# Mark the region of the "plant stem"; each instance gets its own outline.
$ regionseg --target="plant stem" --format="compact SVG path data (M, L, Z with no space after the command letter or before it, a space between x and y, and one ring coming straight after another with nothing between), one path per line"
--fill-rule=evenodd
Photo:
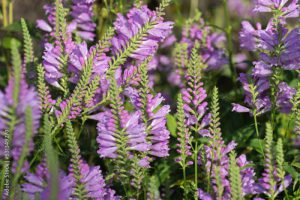
M232 81L234 85L234 89L236 97L237 97L237 88L235 83L236 83L237 76L236 78L236 72L233 61L233 46L232 33L232 29L230 17L228 10L227 0L223 0L225 23L225 29L227 44L228 57L229 65L232 77Z
M8 24L12 24L13 22L13 2L10 2L9 5L9 19Z
M185 163L182 167L183 177L183 181L184 181L183 185L184 189L183 187L184 193L184 199L186 200L187 198L187 193L188 195L186 184L187 186L186 177L186 165Z
M6 27L8 25L7 16L7 0L2 0L2 7L3 21L3 27Z
M260 139L258 125L257 121L257 117L256 110L254 110L253 114L255 126L257 138ZM262 144L260 140L259 143L263 157L265 158L265 157Z
M195 182L195 186L197 190L198 186L198 156L197 158L198 152L198 144L197 140L195 145L194 160L194 165L195 175L194 173L195 178L194 176L195 180L194 180ZM196 200L198 199L196 195L195 196L195 200Z
M191 0L190 3L190 17L194 17L195 16L195 12L198 8L198 0Z

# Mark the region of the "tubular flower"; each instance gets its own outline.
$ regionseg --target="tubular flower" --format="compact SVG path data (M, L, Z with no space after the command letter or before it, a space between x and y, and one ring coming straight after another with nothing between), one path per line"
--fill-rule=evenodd
M149 10L145 5L140 8L132 8L128 13L125 18L122 14L118 14L116 20L114 24L115 30L116 28L117 35L111 39L113 48L113 52L116 53L120 52L121 50L125 48L129 40L133 37L146 25L151 22L155 22L152 28L147 32L148 34L143 39L141 44L129 57L139 60L144 60L146 57L153 56L158 48L158 43L162 41L170 34L173 24L172 22L164 22L162 18L157 16L156 12Z
M67 59L70 54L78 48L74 42L70 39L68 39L62 44L57 40L53 43L55 44L47 43L45 45L45 49L43 57L43 64L45 71L45 80L50 84L56 87L60 87L59 80L65 75L64 71L67 70Z
M293 106L291 101L293 97L296 93L296 91L295 89L288 86L287 83L284 82L280 82L278 86L278 90L276 98L276 102L278 109L279 107L280 112L285 113L290 113Z
M51 183L50 178L51 180L48 170L44 165L45 164L39 164L36 169L35 173L31 173L27 172L24 178L26 182L23 184L21 186L22 191L28 195L31 200L33 200L37 198L38 197L42 198L46 200L50 200L51 194L51 189L50 191L51 185L47 183ZM71 198L71 196L73 192L74 183L70 177L65 175L63 174L65 173L60 173L58 182L59 186L58 196L58 200L63 200Z
M241 169L240 172L242 183L242 185L243 195L250 194L256 194L256 190L255 173L254 168L249 165L252 164L248 161L247 160L246 155L243 154L236 158L237 166Z
M119 137L120 131L124 131L126 136L127 141L126 145L127 145L129 151L137 151L144 152L148 151L150 147L146 140L146 134L144 125L139 123L140 114L137 112L130 114L125 111L121 112L120 119L121 123L119 128L117 125L112 113L110 111L106 111L97 115L95 118L98 120L98 126L97 124L98 134L97 141L99 145L99 149L98 152L101 157L115 158L118 157L118 153L117 153L120 143ZM123 130L118 130L120 128Z
M81 72L85 66L87 59L91 56L91 52L94 50L94 46L88 49L86 42L81 43L76 45L73 41L69 40L65 43L65 47L64 52L57 41L55 45L49 44L51 43L46 43L45 48L43 59L43 65L45 69L45 78L47 82L55 86L59 86L58 80L64 75L62 73L64 65L63 57L68 57L66 65L67 65L67 69L66 69L69 73L69 81L73 83L77 83L80 77ZM104 75L108 67L108 63L110 58L105 55L105 53L100 54L102 55L97 54L94 58L93 63L93 75L98 75L102 77L99 83L106 83L103 79L103 75ZM102 86L103 88L106 86Z
M22 153L26 141L26 137L25 112L28 106L31 108L31 112L33 136L37 133L39 126L39 122L41 115L39 98L37 93L33 87L29 87L25 81L24 77L22 74L20 85L15 85L14 78L10 78L9 83L4 94L0 90L0 130L2 134L0 136L0 146L1 150L0 157L4 157L5 131L9 129L9 124L14 123L13 133L8 133L12 135L11 142L11 155L13 159L13 171L15 171ZM33 141L31 137L28 145L29 153L33 150ZM17 98L17 102L14 102L13 94L15 91L19 91ZM26 160L21 171L27 170L29 166ZM10 120L14 117L14 122ZM11 110L13 110L13 114L11 114Z
M55 32L56 14L55 5L53 4L45 4L43 8L47 17L47 21L42 19L38 19L36 22L36 26L43 31L44 31L48 34L44 35L46 36L46 42L48 37L48 36L55 37ZM76 23L74 22L70 22L72 23L67 24L66 31L69 37L71 34L75 29L76 27Z
M146 107L148 126L149 131L147 136L149 139L151 144L149 153L154 156L161 157L165 157L169 155L168 153L169 149L168 145L170 136L170 134L166 126L166 117L170 111L170 105L161 105L164 99L159 92L156 96L149 94L147 96L147 103ZM126 90L125 95L129 96L131 103L141 112L142 112L141 108L142 104L141 102L141 98L137 90L133 88L129 87Z
M241 73L239 79L239 80L242 84L245 94L245 99L244 101L247 106L247 107L237 104L233 104L233 111L238 112L250 112L253 110L251 109L256 109L258 115L262 114L270 110L271 108L271 101L269 97L268 96L267 97L270 86L268 79L264 78L259 78L253 77L254 85L256 88L257 95L256 100L256 102L253 102L253 96L252 93L251 93L247 74Z
M248 50L253 51L256 49L259 41L259 38L258 31L262 29L261 24L259 23L256 24L256 29L247 21L243 21L242 24L242 29L239 34L240 44L241 47Z
M70 77L70 81L74 83L78 82L78 81L80 77L80 73L83 69L85 63L89 55L87 44L84 41L83 43L76 45L76 46L72 51L69 56L69 60L68 71L73 75Z
M252 13L252 9L253 9L251 4L247 3L246 1L236 0L229 0L228 3L228 7L231 12L236 13L239 17L243 17L244 18L249 17L253 15Z
M254 62L255 66L253 71L253 75L261 77L270 77L273 73L275 67L281 67L286 70L296 70L300 68L300 62L298 56L300 50L299 46L300 42L300 32L298 28L289 31L281 21L275 24L273 20L270 20L266 29L262 29L260 24L257 25L257 30L254 29L249 22L244 21L242 24L243 28L240 33L240 37L241 47L247 49L251 51L256 51L260 52L260 61Z
M168 105L164 105L161 107L159 107L164 99L161 95L160 93L155 96L154 96L150 94L148 96L147 111L150 121L150 126L149 124L150 130L150 135L147 136L151 139L150 155L151 154L158 157L165 157L169 155L168 151L169 151L168 143L169 143L170 134L166 126L166 117L167 115L170 111L170 106Z
M269 196L273 194L270 194L271 185L270 182L271 179L270 174L273 174L272 180L273 178L275 182L274 184L275 184L273 189L275 193L275 197L276 196L289 186L292 182L292 177L289 175L285 176L284 179L285 180L280 180L280 178L278 178L276 168L273 173L269 171L268 167L266 167L265 170L262 175L262 179L261 177L256 184L256 192L265 194Z
M43 57L43 65L45 69L45 80L50 84L58 87L59 85L58 81L63 75L61 72L62 63L60 59L62 52L62 50L60 46L58 45L53 45L49 43L46 43L45 46L45 51Z
M212 177L212 186L214 190L215 194L217 194L217 189L216 182L218 174L216 174L216 172L215 167L216 169L215 163L220 163L219 165L220 170L219 174L221 179L221 183L224 189L224 193L223 195L224 197L229 199L230 195L230 183L228 178L229 172L229 155L228 157L229 152L233 150L236 146L236 143L232 142L226 146L222 140L218 140L220 141L216 141L214 145L219 146L220 148L219 156L217 151L215 150L218 148L211 146L205 146L206 157L207 161L205 165L205 166L208 171L210 174L209 170L212 169L211 175Z
M92 21L93 16L93 12L92 7L95 0L73 0L72 10L70 14L73 19L73 21L71 21L75 23L78 30L77 31L78 35L85 40L93 41L95 36L95 34L96 24Z
M102 173L99 166L91 167L87 164L86 164L82 162L80 164L81 180L81 184L83 184L88 197L94 199L99 200L103 200L106 195L107 195L105 186L105 182L103 178ZM71 180L75 182L74 178L74 174L72 172L72 168L71 166L69 176Z
M236 142L231 142L227 145L225 145L221 138L215 142L215 147L211 146L205 145L206 159L207 161L204 167L208 170L207 173L211 173L212 179L212 186L214 194L218 194L217 192L216 177L217 175L215 170L216 166L216 163L219 163L219 167L220 169L219 173L221 180L222 187L224 188L223 199L230 199L231 195L231 191L229 177L229 153L236 148ZM257 187L255 181L255 173L253 168L247 165L251 164L246 160L246 155L242 155L237 158L236 159L238 167L241 169L240 172L242 187L243 196L246 196L248 194L255 194L258 192L256 191ZM198 189L198 195L199 199L206 200L213 199L213 195L206 193L202 189ZM215 150L220 146L219 153ZM201 159L200 162L202 165Z
M51 4L47 4L43 6L43 8L47 16L47 18L48 22L47 22L44 20L40 19L36 21L37 25L38 28L46 32L52 33L55 25L55 7ZM54 36L53 33L52 36Z
M180 42L181 43L187 43L190 52L193 47L196 41L200 44L200 55L207 67L205 70L216 70L221 68L226 64L228 63L228 59L226 58L224 50L218 47L223 42L225 38L224 35L212 32L211 28L207 26L205 26L203 19L200 19L199 22L192 24L191 26L184 29L182 34L182 38Z
M206 132L205 126L206 128L210 121L210 114L207 114L208 108L208 104L205 100L207 96L206 91L203 87L203 84L204 83L200 82L196 85L194 85L194 89L192 88L183 89L182 93L183 97L183 101L185 102L184 106L185 114L187 118L187 124L190 125L194 125L198 122L200 124L199 128L200 132L198 133ZM197 120L201 120L200 122ZM190 79L190 77L187 78Z
M280 66L286 70L295 70L300 69L300 63L299 59L297 55L299 54L300 50L299 46L300 44L300 31L296 28L289 32L283 27L282 27L280 32L275 31L271 29L272 30L263 30L259 31L260 42L258 46L261 50L269 52L268 53L262 52L260 54L261 61L265 64L262 67L266 68L266 70L270 69L273 66Z
M69 119L74 119L81 114L82 109L80 105L77 105L75 104L71 106L70 112L68 118ZM59 109L56 109L55 112L56 117L57 117L61 116L67 106L69 101L71 100L69 99L62 101L59 105Z
M254 4L255 6L254 11L257 12L271 12L275 11L279 12L280 16L286 18L295 18L299 16L299 5L297 0L254 0Z

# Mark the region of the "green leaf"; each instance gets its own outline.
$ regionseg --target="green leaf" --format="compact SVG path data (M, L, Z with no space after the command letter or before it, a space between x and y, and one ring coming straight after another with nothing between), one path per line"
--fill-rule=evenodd
M296 162L298 163L293 163L292 166L297 168L300 169L300 163Z
M52 143L51 130L51 124L49 120L47 114L44 118L44 130L45 134L44 138L45 150L46 159L47 167L51 176L51 180L50 187L51 194L50 199L53 200L57 199L59 188L58 189L59 183L58 185L59 169L59 165L58 156L54 150Z
M177 125L175 117L172 115L168 114L167 117L167 127L173 137L177 137L176 131L177 127Z
M12 48L11 47L12 42L14 42L17 48L19 48L21 46L21 42L15 38L9 37L4 37L2 41L2 47L8 49Z
M255 138L256 139L252 139L250 142L250 146L256 151L262 155L263 155L262 148L261 150L260 144L264 145L262 144L264 144L264 140Z
M295 168L289 165L285 165L284 168L287 173L288 171L288 175L289 173L294 179L299 178L300 174L295 170Z

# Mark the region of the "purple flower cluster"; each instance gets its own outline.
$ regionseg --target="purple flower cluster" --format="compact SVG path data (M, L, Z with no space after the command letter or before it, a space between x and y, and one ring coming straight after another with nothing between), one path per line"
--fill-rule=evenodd
M1 133L0 138L0 157L5 157L5 141L11 142L11 144L7 144L11 147L11 154L13 161L13 171L15 171L18 165L18 162L21 156L26 140L25 135L26 137L25 112L28 107L31 109L32 127L33 133L28 145L29 154L33 149L33 142L32 137L37 133L39 126L39 121L41 117L40 104L39 100L38 95L34 88L28 85L26 82L23 74L20 75L14 75L17 76L21 76L21 79L19 85L16 85L15 78L13 77L10 78L8 85L4 93L0 91L0 129ZM26 160L21 170L23 171L28 169L28 164ZM5 131L13 131L6 133L12 136L3 135L7 132ZM16 90L17 92L17 98L14 98ZM9 127L13 127L12 129Z
M241 73L239 79L242 84L245 94L245 98L244 102L246 103L247 107L243 106L239 104L233 104L233 111L240 112L247 112L251 113L254 109L256 109L257 115L263 114L271 109L271 101L268 95L269 83L269 81L265 78L258 78L254 77L253 84L255 87L258 94L254 103L253 100L253 95L250 89L248 77L249 77L247 74Z
M78 28L77 33L82 39L92 41L94 40L95 34L94 34L96 27L96 25L93 21L93 12L92 7L95 0L73 0L72 10L70 14L72 16L73 20L72 22L76 24L77 30Z
M47 23L46 21L41 19L37 20L37 27L42 30L48 33L53 37L54 35L54 28L53 28L55 25L55 10L54 6L50 4L45 4L43 8L47 16Z
M149 26L151 22L156 22L150 29L147 33L147 36L143 38L142 42L139 48L138 48L129 56L132 58L138 60L143 60L149 56L153 56L158 48L158 43L164 40L171 32L172 27L173 23L171 22L164 22L163 18L159 17L155 11L149 10L145 5L140 8L132 8L128 13L126 17L120 14L118 14L117 18L114 24L117 34L112 40L113 52L117 53L123 50L126 46L129 40L139 33L144 26Z
M169 111L169 106L165 105L161 107L159 107L163 99L160 94L159 94L154 97L152 95L148 95L147 112L149 116L148 128L147 129L149 132L146 133L145 124L142 123L141 112L137 111L133 113L129 113L126 111L122 111L120 114L120 127L117 126L117 123L111 111L106 111L102 113L97 114L94 118L98 120L98 134L97 141L100 147L98 153L103 157L115 158L119 155L117 154L119 143L118 128L125 132L127 139L128 150L131 151L147 152L151 155L159 157L164 157L168 156L169 147L168 146L169 132L166 127L166 116ZM146 141L146 137L150 139Z
M231 195L230 183L229 178L229 153L234 150L237 144L234 142L232 142L227 145L221 139L216 141L211 145L205 145L204 150L205 148L206 163L202 163L202 159L200 155L200 164L205 165L206 173L210 174L212 182L213 194L217 194L218 190L216 185L217 177L215 176L220 176L221 182L222 187L224 188L223 195L222 194L223 199L230 199ZM250 164L247 160L245 155L243 154L236 159L238 167L242 170L240 172L242 187L243 196L250 194L257 194L257 188L255 180L255 173L253 168L248 164ZM210 194L201 189L198 189L198 197L204 200L209 199L213 199L213 195ZM220 168L219 174L216 174L216 167Z
M296 91L295 89L288 86L287 83L283 82L280 82L278 86L278 90L276 98L276 102L278 109L279 107L280 112L285 113L290 113L293 107L292 103L291 102L292 99L296 93Z
M154 156L161 157L167 157L169 154L169 148L168 144L170 136L170 134L166 126L166 117L170 111L170 106L168 105L161 105L164 99L161 95L162 94L158 94L155 96L148 94L147 112L150 120L149 121L150 126L149 124L150 133L148 137L151 139L150 154Z
M35 173L33 173L27 172L24 178L25 178L26 183L22 184L22 191L28 195L30 199L34 200L37 196L42 197L45 199L50 199L51 195L51 184L47 184L50 183L51 178L49 174L48 170L44 163L40 163L36 168ZM70 198L73 191L73 187L74 183L71 179L62 172L61 172L59 176L59 180L58 181L59 187L58 196L59 200Z
M210 122L210 115L211 114L207 113L208 109L208 103L205 101L207 96L206 91L203 87L203 83L202 82L198 82L193 79L198 78L196 77L191 77L191 75L187 75L187 79L188 83L189 86L193 86L182 90L183 101L185 102L184 105L185 114L187 119L186 124L192 126L198 124L197 127L198 125L199 134L203 134L204 135L209 131L205 129L209 124Z
M291 104L290 100L295 93L296 92L285 83L278 79L278 75L282 69L287 70L298 70L300 66L299 59L299 51L300 35L298 27L290 31L289 31L286 24L286 18L294 18L299 16L299 5L297 1L290 1L289 3L285 0L281 1L265 0L256 0L254 11L259 12L272 12L273 16L264 30L261 24L257 22L256 29L247 21L242 22L242 30L240 33L240 37L241 47L251 51L259 52L259 61L253 62L254 66L255 66L252 71L252 83L256 88L258 95L256 102L252 102L253 99L249 89L249 83L245 74L240 74L240 82L242 83L245 93L245 102L249 108L256 109L260 114L270 110L273 107L278 107L280 112L289 113L291 108ZM233 110L239 112L250 112L250 109L237 104L233 104ZM276 96L275 98L275 102L271 101L270 95Z
M200 55L203 61L207 66L208 67L204 70L217 70L221 68L226 64L228 63L228 59L226 58L224 50L219 47L224 41L225 39L224 35L212 31L211 27L205 25L204 20L200 18L194 23L187 27L183 29L182 34L182 38L180 42L181 43L187 43L188 45L188 49L191 50L196 42L199 42L200 46Z
M271 187L270 182L271 179L270 174L271 172L266 168L264 172L262 174L262 178L259 179L257 185L256 183L257 193L259 193L264 194L268 196L272 196L272 194L270 194L270 189L272 189L272 185ZM275 193L274 195L276 196L288 187L292 182L292 177L289 175L285 176L284 180L282 181L277 175L276 169L273 173L273 177L275 180L275 184L273 189Z
M147 143L146 138L145 126L141 123L139 121L140 114L137 112L131 114L126 111L122 111L119 116L121 124L118 125L116 120L110 111L106 111L97 115L98 123L97 127L98 129L98 134L97 141L99 145L99 149L98 152L101 157L115 158L118 157L118 151L120 144L121 140L117 140L122 136L118 135L121 131L126 135L127 141L127 147L129 151L136 151L145 152L150 149L150 145Z
M73 0L72 3L73 3L72 8L70 13L70 17L73 19L67 24L67 32L70 36L76 29L76 33L83 39L89 41L93 41L95 36L95 33L96 25L93 21L93 12L92 8L94 1L95 0ZM42 30L49 34L50 38L55 36L55 31L56 11L55 6L52 4L48 4L43 7L47 16L47 21L41 19L37 20L37 27Z
M158 43L163 41L170 33L173 22L164 22L162 17L158 16L155 11L151 11L145 6L138 8L132 8L125 17L119 13L114 24L117 33L112 39L112 53L116 56L126 48L128 43L145 27L150 26L149 30L143 37L142 41L137 49L132 52L123 67L119 67L115 72L115 77L118 87L125 86L124 92L121 96L128 96L131 102L135 107L136 111L132 112L125 111L122 107L118 114L118 119L114 116L113 111L107 110L94 116L98 121L98 133L97 141L99 145L98 153L103 157L114 158L118 158L121 145L120 138L126 136L126 148L128 152L140 152L147 156L142 158L139 162L140 166L149 167L150 156L163 157L168 156L169 147L168 146L169 132L166 127L166 116L170 111L169 106L161 106L163 99L160 93L154 96L150 94L147 95L147 105L146 112L148 116L148 121L146 125L142 117L141 98L136 87L140 81L139 66L146 58L154 55L158 47ZM123 104L123 98L120 98Z
M244 17L242 18L248 17L253 15L252 10L253 9L251 4L248 2L244 0L228 0L228 7L231 12L235 13L240 17Z
M10 175L17 175L12 183L13 193L23 197L49 199L56 195L58 199L75 199L120 200L111 186L126 199L139 199L144 197L148 199L179 198L188 199L193 197L205 200L218 199L222 200L267 197L274 198L293 183L292 176L288 174L297 164L289 166L286 171L283 149L296 137L290 135L290 125L296 124L296 133L300 132L300 91L290 87L295 83L284 80L300 71L300 28L290 29L287 23L289 19L299 17L299 4L297 0L254 0L253 7L243 1L235 0L224 1L226 21L224 29L220 27L215 32L215 27L207 24L198 12L183 26L179 41L172 32L173 22L164 20L164 11L170 0L164 0L155 11L137 2L125 15L123 1L112 2L108 5L106 1L96 3L111 9L108 14L94 16L93 8L95 0L58 0L53 4L47 4L44 8L47 20L37 20L37 27L45 32L41 62L38 66L38 93L26 82L25 63L21 68L22 74L12 72L5 92L0 91L0 157L12 160ZM218 88L210 91L212 85L222 83L214 76L219 75L228 79L226 70L221 70L223 66L228 65L242 71L248 70L247 54L243 52L235 54L234 26L229 20L236 15L230 16L226 9L244 18L256 13L269 13L271 17L267 24L257 23L254 27L249 21L243 21L239 37L242 48L252 52L250 57L255 57L250 74L240 73L239 78L245 96L243 104L233 103L233 111L248 113L254 116L256 138L252 139L252 130L238 125L234 133L250 132L244 139L236 136L222 137L221 121L233 122L220 112L220 105L235 96L230 91L219 106ZM261 121L256 118L270 111L271 123L276 129L277 146L273 145L272 128L267 122L265 152L260 148L265 164L261 176L257 177L252 161L247 160L246 152L253 153L257 144L262 148L260 137ZM43 134L49 134L53 142L45 143L55 151L59 150L59 172L54 183L51 171L45 164L44 157L51 157L38 149L33 153L33 146L44 145ZM97 44L92 44L96 37L96 20L107 25L113 17L115 14L116 20ZM34 58L28 30L24 34L25 58L30 55ZM6 156L7 140L6 130L9 130L11 157ZM178 95L177 114L173 113L172 97ZM232 32L233 41L228 41L227 51L223 48L225 40L224 32L229 38ZM175 197L173 186L184 190L181 196ZM183 179L169 178L182 169ZM31 113L32 127L27 127L28 109ZM172 46L176 41L175 60L170 55ZM165 79L179 87L167 89ZM72 153L70 163L64 153L65 149ZM44 127L39 127L42 114L45 118ZM168 162L173 160L182 168L174 167ZM159 76L161 82L158 88L155 84ZM286 115L293 113L285 125ZM13 57L12 64L18 63L17 58ZM250 145L239 146L235 141ZM290 157L298 152L288 151ZM281 140L282 131L287 140ZM226 124L226 130L234 129ZM17 53L12 47L12 56ZM27 138L30 129L32 138ZM240 97L237 89L235 98ZM299 136L294 142L298 145ZM261 120L270 120L267 116ZM222 86L221 95L225 93ZM236 79L234 72L231 78ZM68 145L64 140L67 136ZM255 12L250 13L252 7Z
M270 12L277 11L280 17L287 18L294 18L299 16L299 5L297 0L254 0L254 4L255 6L254 11L257 12L262 12L262 13L266 12Z
M100 200L119 200L120 198L119 196L115 196L115 191L107 187L106 186L99 166L91 167L87 164L81 163L80 168L82 177L81 178L81 184L83 184L88 198ZM51 198L51 188L56 186L51 186L51 178L47 168L43 162L36 167L35 173L27 172L25 176L26 181L22 186L22 191L28 195L30 199L35 199L37 196L47 200ZM59 175L58 184L59 184L58 198L59 200L68 199L73 197L75 193L75 181L72 173L72 169L71 167L69 175L65 175L62 171Z

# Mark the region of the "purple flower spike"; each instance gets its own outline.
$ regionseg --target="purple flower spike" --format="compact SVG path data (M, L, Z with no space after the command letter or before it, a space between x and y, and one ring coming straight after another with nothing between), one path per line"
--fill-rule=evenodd
M106 195L105 182L103 178L102 173L99 166L91 167L87 164L83 163L80 163L81 180L81 184L83 184L88 197L93 199L102 200ZM72 167L70 170L70 174L68 175L73 182L75 182L74 177L74 175L72 173Z
M169 151L168 143L169 143L170 134L166 126L166 117L170 111L170 106L168 105L164 105L161 107L159 107L160 105L164 100L160 93L155 96L149 95L148 96L147 112L151 121L150 125L151 129L150 134L151 141L150 154L151 154L158 157L165 157L169 155L168 151ZM158 110L156 109L159 108Z
M254 0L255 7L254 10L256 12L263 12L261 13L267 12L280 11L282 16L286 18L295 18L299 16L299 7L298 0Z
M233 103L232 102L232 107L233 105L232 111L242 113L246 113L250 112L250 109L246 107L239 104Z
M287 83L284 82L280 82L278 86L278 90L276 98L276 104L278 107L280 111L280 112L285 113L290 113L293 106L291 101L293 97L296 93L296 91L295 89L288 86Z
M0 139L0 157L4 157L5 130L8 130L8 124L10 119L8 113L10 109L15 109L16 124L14 126L13 133L7 133L12 134L12 138L11 155L13 159L12 169L13 173L16 170L18 162L21 156L22 151L25 144L26 129L25 122L25 112L27 107L31 107L32 127L32 137L37 133L39 126L39 121L41 117L40 104L38 95L34 88L28 86L22 73L21 78L20 85L16 86L13 77L10 78L9 83L4 94L0 90L0 132L1 130ZM19 91L18 96L18 102L14 102L13 95L14 91L18 87ZM33 149L33 141L31 137L30 139L28 148L30 153ZM25 161L22 170L23 171L27 170L29 166L26 160Z
M99 145L99 149L98 152L101 157L115 158L118 157L118 142L117 137L118 132L117 130L116 123L111 112L107 111L97 115L98 123L97 128L98 126L98 134L97 141ZM132 151L137 151L144 152L149 150L149 145L146 140L146 136L145 129L144 125L139 123L140 114L137 112L130 114L125 111L121 114L121 127L127 136L127 141L128 149Z
M117 18L114 24L117 34L112 40L113 52L117 53L123 49L124 49L128 41L137 34L146 23L154 21L158 21L153 27L153 28L148 31L148 36L144 37L142 42L138 49L135 50L129 57L139 60L143 60L149 56L153 56L158 48L158 43L163 41L171 32L173 24L172 22L163 22L163 19L158 18L155 11L149 10L145 5L140 8L132 8L129 12L126 17L120 14L118 14Z
M242 24L242 29L239 34L240 43L241 47L248 50L253 51L257 48L258 38L258 30L261 30L261 24L259 23L256 24L256 29L248 22L247 21L243 21Z
M88 52L88 48L86 43L84 42L81 44L76 45L76 46L70 54L69 57L69 62L68 71L73 74L70 79L70 81L74 83L78 82L79 78L80 78L80 74L83 69L85 63L89 55Z
M190 53L196 41L200 44L200 56L203 60L203 61L207 66L208 67L204 70L210 71L208 70L217 70L221 68L226 64L228 63L228 59L226 58L224 50L222 50L219 46L224 42L225 38L223 34L214 33L211 28L212 27L205 26L203 18L202 20L201 18L198 22L193 24L187 28L184 28L182 32L182 36L183 36L180 42L180 43L184 44L184 43L188 44L188 48L189 52Z
M257 193L263 193L269 196L271 195L273 195L269 193L271 187L270 184L270 177L269 172L266 168L262 175L262 178L259 179L257 185L256 183L256 187ZM283 183L280 180L277 175L277 173L276 168L275 170L273 173L273 174L275 181L274 189L275 195L276 196L288 187L289 187L292 182L292 177L289 175L285 176Z
M149 94L147 96L147 100L146 111L149 119L148 120L149 128L148 126L149 131L148 136L151 141L150 151L149 153L154 156L161 157L165 157L169 155L168 151L169 151L168 143L169 143L170 134L166 126L166 117L170 111L170 105L161 105L164 99L159 92L156 96ZM139 91L135 89L130 87L126 89L126 94L130 99L133 105L141 112L141 106L142 106L140 97L138 92Z
M97 124L98 134L97 141L100 147L98 151L101 157L117 158L117 154L116 152L118 148L116 143L116 139L115 137L116 131L115 122L113 118L112 113L108 111L107 111L97 115L98 125Z
M251 162L247 161L246 155L242 154L236 160L238 167L240 167L241 171L240 172L242 183L243 195L250 194L256 194L255 174L253 167L250 167Z
M255 77L253 78L254 86L256 87L256 91L258 94L256 101L257 102L252 102L252 95L250 91L249 82L247 74L241 73L239 79L242 84L245 94L245 99L244 101L247 106L247 107L237 104L232 104L233 106L233 111L240 112L248 112L255 108L257 110L257 114L259 115L269 111L271 108L271 101L269 97L268 96L269 89L270 87L269 80L266 78Z
M96 25L93 21L93 11L92 7L95 0L73 0L73 4L71 13L70 14L73 18L73 23L75 23L77 27L77 32L79 36L85 40L93 41L95 36L95 33Z
M201 121L199 122L201 126L199 127L201 132L203 132L204 128L209 124L209 114L207 114L208 108L208 104L205 100L207 96L206 91L203 87L203 83L199 82L198 84L192 87L196 89L195 90L191 88L185 89L182 90L183 100L185 102L184 106L185 114L187 118L187 125L193 125L197 123L198 123L199 118ZM192 79L191 77L187 77L188 81L189 79L193 80Z
M26 181L25 183L21 185L22 191L28 194L29 198L29 199L34 200L37 196L42 197L46 200L49 200L51 196L50 190L51 186L49 183L51 183L50 178L51 178L49 174L48 170L44 165L43 163L37 166L35 173L26 173L25 177L24 177ZM74 183L69 176L67 176L63 173L61 172L58 178L59 178L58 183L59 184L58 199L59 200L69 199L70 198L73 191Z
M45 69L45 78L48 83L57 87L59 87L59 85L58 80L63 76L61 72L60 71L62 63L61 64L60 57L62 53L62 50L59 45L55 45L55 46L49 43L46 43L45 46L45 51L43 57L43 65Z

